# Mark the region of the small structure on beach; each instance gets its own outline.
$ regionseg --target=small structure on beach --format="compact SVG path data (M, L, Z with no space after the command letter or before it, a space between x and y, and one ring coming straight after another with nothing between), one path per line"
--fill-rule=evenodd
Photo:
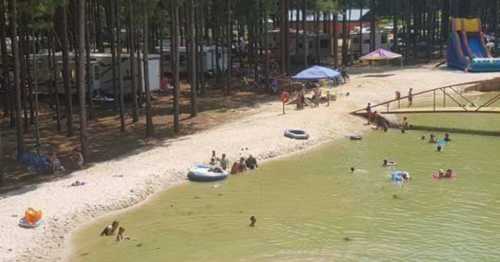
M338 78L341 77L341 73L333 69L327 68L328 67L317 66L313 66L300 72L291 78L294 80L301 81L312 81L325 80L325 79L329 80L333 80Z
M379 61L389 61L397 59L400 59L402 65L402 55L381 48L378 49L360 58L361 61L366 61L370 62Z

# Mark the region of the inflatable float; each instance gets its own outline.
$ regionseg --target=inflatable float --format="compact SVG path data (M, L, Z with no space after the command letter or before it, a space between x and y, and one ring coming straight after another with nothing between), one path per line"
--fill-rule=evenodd
M305 140L309 139L309 134L303 130L299 129L286 129L284 133L284 136L292 139Z
M42 218L42 211L37 211L31 208L28 208L25 212L25 216L19 220L19 226L25 228L35 228L42 224L43 222L41 218Z
M403 171L395 171L391 173L391 181L399 183L405 182L409 180L410 178L410 176L409 172Z
M190 181L203 182L210 182L222 180L228 177L229 173L223 170L219 167L210 166L210 165L199 164L190 169L187 176Z

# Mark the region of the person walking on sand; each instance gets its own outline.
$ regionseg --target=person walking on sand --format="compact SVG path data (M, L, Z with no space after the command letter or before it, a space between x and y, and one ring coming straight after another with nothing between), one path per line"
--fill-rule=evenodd
M408 107L411 107L413 102L413 88L410 88L408 92Z

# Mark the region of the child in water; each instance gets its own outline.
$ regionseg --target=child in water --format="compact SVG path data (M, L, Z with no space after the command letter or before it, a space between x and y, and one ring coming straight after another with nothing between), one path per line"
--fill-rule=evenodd
M248 226L253 227L254 227L256 223L256 217L255 216L251 216L250 219L250 225Z
M384 159L383 162L383 167L395 166L398 164L394 161L392 161L390 160Z

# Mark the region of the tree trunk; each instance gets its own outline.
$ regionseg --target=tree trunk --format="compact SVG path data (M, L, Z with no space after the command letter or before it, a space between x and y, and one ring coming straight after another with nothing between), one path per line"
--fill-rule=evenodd
M179 42L179 8L178 4L176 0L171 0L171 38L171 65L173 76L174 93L173 110L174 132L178 133L180 129L180 122L179 118L180 112L179 102L180 98L180 92L179 69L179 54L178 50Z
M9 84L9 70L10 72L9 66L11 61L10 60L7 53L6 36L6 32L5 28L6 24L5 17L6 11L4 0L0 0L0 13L2 14L0 17L0 49L2 61L2 66L1 64L2 72L2 81L1 83L4 90L3 99L4 97L4 112L7 116L12 114L11 110L11 92Z
M101 7L101 0L95 0L96 2L95 6L96 8L96 42L97 50L101 53L102 53L106 50L104 50L102 31L103 31L101 21L101 14L102 16Z
M143 57L144 85L146 105L146 137L152 137L154 132L154 128L153 124L152 113L151 96L149 82L149 46L148 42L149 34L149 12L147 2L146 0L143 4L144 27L143 32Z
M304 60L304 68L307 68L309 64L308 58L309 56L309 42L307 32L307 0L303 0L302 7L302 20L303 40Z
M334 65L336 67L338 67L338 44L337 29L337 25L338 15L339 14L335 13L333 15L333 23L332 27L333 27L332 31L333 37L333 47Z
M280 0L280 9L281 14L280 23L281 23L280 30L280 37L281 35L280 42L281 64L281 73L284 74L288 72L288 65L287 67L288 59L288 50L287 46L288 42L288 21L287 23L288 17L288 0Z
M89 19L86 19L85 45L86 51L86 72L87 70L86 79L87 92L88 96L87 99L89 104L88 113L88 119L91 120L94 118L94 113L93 92L92 88L93 86L91 72L91 38L90 40L91 34L91 25L90 12L88 12L86 16ZM87 10L92 10L92 4L90 0L87 4ZM94 34L95 36L95 31Z
M120 13L121 15L120 8L120 0L114 0L115 6L115 10L114 8L115 13L114 17L115 17L116 46L116 58L117 62L116 75L118 79L117 83L118 83L119 96L120 126L120 131L125 133L125 107L124 88L122 75L121 70L122 58L121 60L122 55L121 34L121 24Z
M60 108L61 108L59 96L58 79L58 69L56 57L56 36L55 34L51 37L49 37L49 42L51 46L51 48L49 48L50 55L49 59L51 60L51 67L52 73L51 78L51 89L53 94L52 94L55 104L56 119L56 123L57 131L61 132L62 128L61 127L61 117Z
M198 3L199 7L194 11L198 14L195 17L196 42L197 46L197 57L196 55L197 61L198 87L201 96L206 96L206 90L204 78L204 68L205 70L204 61L204 44L202 40L203 38L202 33L203 35L203 21L204 21L203 17L204 13L203 8L203 3Z
M190 60L189 58L191 72L190 73L191 97L191 117L196 117L198 113L197 96L198 85L197 76L197 51L196 53L197 47L196 37L195 22L195 12L196 14L195 4L194 0L189 0L189 4L188 8L189 16L188 29L190 41L189 40L190 56Z
M129 26L128 30L129 42L130 67L131 81L130 86L131 84L132 100L132 117L134 123L139 121L138 107L137 90L137 79L136 68L135 61L136 63L135 50L135 43L134 39L136 34L135 27L134 22L135 24L134 11L135 13L134 7L133 0L128 0L129 16Z
M343 66L347 65L347 58L348 46L347 37L348 33L347 16L346 1L344 1L344 4L342 18L342 64Z
M363 14L363 1L360 1L360 9L359 26L360 30L359 35L359 57L363 56L363 18L362 20Z
M372 15L371 14L370 29L370 51L374 51L376 48L376 5L376 0L371 0L371 2L370 6Z
M33 72L32 79L33 83L34 103L34 121L33 123L34 127L34 131L33 131L35 139L35 147L37 154L40 154L40 143L39 120L39 101L38 92L39 94L38 85L38 59L36 55L38 52L37 46L38 44L38 37L35 32L32 39L33 51L33 60L32 58L33 66Z
M315 15L315 56L315 62L319 64L320 62L320 18L321 14L320 12L316 12Z
M24 132L27 132L29 129L29 124L28 107L27 103L29 99L29 95L26 91L28 85L29 77L27 71L27 63L26 54L30 52L26 50L25 51L27 40L26 41L27 36L22 32L18 32L19 44L20 71L20 83L21 87L22 105L23 112L24 118L23 117L24 128Z
M227 72L225 84L225 94L229 96L231 89L232 65L232 30L232 15L231 0L226 0L227 24L226 22L227 29L226 31L227 37L226 35L227 41L226 47L227 49L227 65L226 72ZM255 77L256 81L258 80Z
M112 71L112 88L113 92L114 104L115 109L119 109L119 95L117 79L117 65L116 50L117 52L116 45L116 30L115 26L116 26L115 20L117 19L115 16L116 14L114 10L120 7L115 7L115 0L109 0L108 6L109 8L109 13L110 17L108 27L109 28L111 53L112 59L112 63L111 67Z
M392 0L392 6L393 18L392 16L393 24L393 40L392 51L397 52L398 50L398 10L397 6L398 0Z
M77 83L79 92L80 110L80 133L81 153L86 164L88 157L88 148L87 141L88 137L87 132L87 122L86 99L86 79L85 64L84 62L86 50L85 45L86 42L85 37L85 22L86 0L78 0L78 48L79 56L77 67L78 72L77 77L78 75Z
M62 41L63 65L63 80L66 99L66 105L67 135L68 137L73 136L73 111L72 98L73 96L70 84L69 54L68 23L67 9L66 0L62 0L63 7L62 10L63 14L62 29L63 37Z
M9 0L10 7L10 12L11 40L12 52L14 68L14 75L13 82L16 95L16 118L17 140L17 158L20 158L24 152L25 148L23 133L23 129L21 112L22 108L21 99L20 73L19 52L19 47L17 37L18 34L17 29L17 5L16 0Z

